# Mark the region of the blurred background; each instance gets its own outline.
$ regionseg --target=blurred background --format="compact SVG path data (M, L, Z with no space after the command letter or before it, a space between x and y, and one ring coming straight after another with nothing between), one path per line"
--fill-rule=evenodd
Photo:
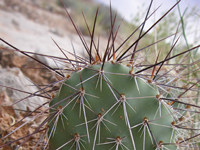
M83 47L79 38L60 0L0 0L0 37L22 50L53 55L54 56L63 57L63 55L55 44L52 39L54 39L56 43L67 51L73 52L73 47L77 53L83 55ZM85 37L86 41L90 41L89 33L81 11L83 12L89 27L92 31L93 22L97 7L100 6L99 9L95 34L97 38L100 37L100 49L104 49L106 45L106 39L107 39L110 27L110 3L111 1L113 19L116 12L117 16L115 23L114 30L116 32L119 24L120 26L118 33L119 40L117 42L121 42L143 22L145 16L150 3L150 0L102 0L62 0L72 18L75 23ZM200 13L200 0L182 0L177 7L174 8L166 17L141 40L140 46L144 46L171 35L178 31L181 36L179 43L182 49L200 44L200 27L199 23ZM158 9L145 24L144 31L145 31L171 7L178 1L175 0L154 0L150 12L151 13L158 8ZM169 48L171 39L160 42L157 46L158 49L162 48L167 49ZM52 65L55 65L51 59L46 61ZM139 30L133 37L135 40L138 36ZM6 46L1 41L0 44Z

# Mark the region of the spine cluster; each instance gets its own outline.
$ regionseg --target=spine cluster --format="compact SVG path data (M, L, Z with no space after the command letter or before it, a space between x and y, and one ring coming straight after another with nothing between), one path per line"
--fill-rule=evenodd
M11 47L16 51L38 62L58 76L58 81L48 85L43 86L37 85L40 89L35 93L31 93L29 97L44 97L50 100L29 113L22 119L18 122L14 124L15 128L0 139L4 139L12 136L12 134L35 121L42 116L48 115L33 131L25 136L2 145L0 147L3 148L13 143L18 143L17 150L35 135L40 133L42 136L35 144L35 148L39 145L44 149L57 150L61 149L66 150L125 150L160 150L199 149L199 110L200 108L198 104L199 92L198 64L199 60L194 60L189 58L193 50L197 50L199 46L194 47L178 53L172 53L178 41L177 34L174 34L174 40L169 50L164 58L160 58L161 50L157 53L152 55L156 58L149 58L147 51L160 41L145 46L139 49L138 44L142 38L172 10L178 5L179 1L173 6L144 33L143 30L145 23L152 14L149 13L152 4L152 0L143 23L124 40L120 45L116 46L115 42L118 36L119 25L116 32L114 29L116 16L111 15L111 26L106 47L104 51L99 50L99 42L95 43L94 33L98 15L99 8L97 8L92 31L88 26L86 19L85 19L91 41L88 44L77 26L76 26L66 8L65 9L74 27L82 42L87 57L79 56L76 53L66 52L54 41L59 50L64 54L65 58L61 58L50 56L46 56L53 59L57 63L65 64L67 69L53 68L13 46L1 38L1 41ZM49 88L59 84L61 85L56 92L58 94L50 96L50 92ZM134 43L132 37L140 27L141 31ZM70 59L67 55L74 56L74 59ZM73 73L66 75L66 70Z

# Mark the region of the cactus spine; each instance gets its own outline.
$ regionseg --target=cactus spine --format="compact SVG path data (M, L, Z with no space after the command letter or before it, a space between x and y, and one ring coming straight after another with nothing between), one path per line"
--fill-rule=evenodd
M158 98L160 94L157 87L142 78L135 76L130 72L131 68L121 64L107 62L104 65L100 63L90 66L72 74L70 78L65 81L56 96L49 105L54 106L56 114L55 119L60 115L60 119L56 119L51 124L51 133L48 134L52 135L50 142L50 148L53 149L59 148L68 149L75 147L81 149L96 149L94 150L107 149L154 149L159 146L159 143L169 143L174 140L173 131L171 123L173 120L173 109L165 102ZM66 117L61 119L62 115ZM168 114L172 112L172 116Z
M120 50L133 34L135 30L118 48L114 48L117 32L113 32L114 21L111 21L111 28L108 40L107 47L102 56L98 47L94 41L94 34L98 8L96 14L92 32L88 29L91 39L89 47L68 12L67 13L79 36L84 46L89 59L79 56L74 53L75 60L71 60L66 56L65 62L70 65L68 69L74 72L70 75L65 76L63 72L52 68L35 59L50 70L62 77L59 81L62 85L56 95L52 97L48 107L43 110L5 136L3 138L7 137L20 128L48 112L48 117L36 128L34 132L22 138L24 141L19 145L22 145L36 133L41 132L45 138L45 144L42 145L44 150L49 147L50 150L61 149L66 150L99 150L103 149L108 150L149 150L153 149L158 150L171 149L169 150L184 149L199 149L198 138L199 134L198 111L199 107L195 101L198 102L198 86L199 78L189 81L185 88L184 83L188 79L184 78L186 74L192 76L197 71L194 66L198 63L193 62L185 65L184 63L186 59L181 60L179 64L169 64L170 60L186 55L200 46L197 46L172 56L171 53L177 41L174 43L164 59L159 62L159 53L156 57L156 59L153 63L146 60L140 60L142 53L145 48L137 50L137 46L140 39L180 2L180 0L146 32L140 34L138 39L134 42L126 49ZM2 39L0 40L27 56L33 58L26 53L16 48ZM46 88L50 85L38 91L46 96ZM144 22L141 26L145 24L147 17ZM63 52L61 48L56 44L61 51ZM30 113L36 112L39 108ZM167 65L172 65L168 69ZM40 141L35 144L39 145ZM13 143L11 142L3 146Z
M91 34L91 43L90 48L86 49L89 56L88 64L73 73L67 80L63 82L61 87L55 98L50 102L51 113L54 113L54 118L50 122L49 131L50 149L90 149L94 150L107 149L132 149L136 150L141 149L145 150L156 149L179 149L182 142L184 146L189 147L188 140L185 135L189 134L188 130L183 130L182 125L192 125L179 120L186 117L184 114L176 110L189 105L188 101L184 102L179 102L181 98L190 88L184 91L174 88L181 85L176 75L172 77L167 77L172 73L158 73L165 62L178 56L168 57L171 50L163 61L158 62L158 55L155 64L149 65L145 68L137 67L134 63L135 51L127 58L127 53L136 42L127 49L124 53L120 54L116 57L117 50L112 50L114 42L110 39L113 34L112 27L108 41L108 45L102 59L98 49L92 55L92 47L95 24ZM174 84L173 82L176 78L178 83ZM79 32L75 25L74 26L78 34ZM97 10L95 21L97 17L98 9ZM113 27L114 22L110 24ZM75 23L71 20L73 24ZM125 59L126 61L122 63ZM156 72L156 67L158 67ZM184 106L179 105L184 104Z

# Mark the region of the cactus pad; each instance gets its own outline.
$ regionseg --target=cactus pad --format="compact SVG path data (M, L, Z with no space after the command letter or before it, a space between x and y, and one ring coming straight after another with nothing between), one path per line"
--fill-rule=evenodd
M61 148L66 149L92 149L96 150L107 149L144 149L142 148L150 149L154 149L159 146L159 142L171 143L173 139L173 131L171 127L171 123L173 119L169 113L171 110L170 106L164 102L160 102L158 97L159 93L158 89L152 84L141 78L133 76L130 72L130 68L124 65L107 62L104 65L102 70L102 64L93 65L72 74L62 85L59 92L49 105L52 107L52 113L56 113L54 121L51 122L49 134L51 135L50 144L51 149Z

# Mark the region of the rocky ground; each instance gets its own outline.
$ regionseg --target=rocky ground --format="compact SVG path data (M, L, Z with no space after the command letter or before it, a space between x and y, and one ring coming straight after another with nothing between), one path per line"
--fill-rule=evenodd
M81 42L77 34L66 13L64 7L56 6L56 0L51 0L50 2L46 0L1 0L0 5L0 37L2 38L16 47L22 50L26 51L52 55L53 56L64 57L62 53L61 53L56 45L53 40L62 48L63 48L67 51L73 52L73 46L77 54L83 54L83 47ZM56 66L52 59L47 59L47 62L51 65ZM67 8L69 12L75 12L78 10L72 10L69 8ZM90 37L85 37L86 41L89 41ZM0 45L6 45L2 42L0 42ZM102 43L106 41L101 39Z
M0 0L0 38L10 43L21 50L51 55L60 57L64 57L51 38L52 38L62 47L63 47L68 51L72 51L72 41L77 53L81 53L82 49L81 43L68 18L64 9L56 5L55 0L50 1L42 0ZM15 51L11 47L0 41L0 133L1 137L5 135L24 122L25 120L15 125L14 124L22 119L28 112L33 110L46 101L45 97L38 100L29 98L21 103L17 103L15 106L10 104L32 94L18 91L18 90L30 92L34 93L38 89L34 85L46 85L55 82L58 77L53 73L49 72L49 70L44 68L41 64ZM10 142L26 135L34 131L35 127L46 117L42 118L39 118L33 122L26 125L8 138L0 140L0 145ZM42 135L37 134L19 149L34 149L35 144ZM53 66L57 66L52 59L47 59L43 57L37 57L37 55L30 55L39 59L46 64ZM10 144L3 148L3 150L15 149L19 145L21 141L14 144ZM40 143L36 149L41 149L41 145ZM24 110L24 113L19 113L19 110ZM29 116L35 115L34 113Z
M40 85L40 86L49 84L55 82L57 78L54 74L50 72L46 69L39 63L27 57L18 55L10 49L0 47L1 56L0 59L1 68L0 69L0 133L1 137L5 135L29 119L37 113L29 115L29 111L34 111L37 107L49 100L45 98L34 96L32 98L31 94L39 90L35 85ZM0 139L0 146L6 143L17 139L33 132L36 127L40 124L42 120L44 120L47 115L43 115L45 116L38 118L32 122L29 123L9 137L5 139ZM29 149L34 149L35 144L41 136L40 134L36 134L33 138L29 140L26 144L20 148L26 150ZM2 149L4 150L15 149L22 141L20 141L14 144L10 144ZM16 123L25 117L27 115L31 116L18 123ZM39 144L37 149L39 150L41 145ZM11 104L16 102L16 104L14 105ZM22 99L22 102L18 101ZM57 87L53 87L54 89ZM27 99L23 99L27 97Z

